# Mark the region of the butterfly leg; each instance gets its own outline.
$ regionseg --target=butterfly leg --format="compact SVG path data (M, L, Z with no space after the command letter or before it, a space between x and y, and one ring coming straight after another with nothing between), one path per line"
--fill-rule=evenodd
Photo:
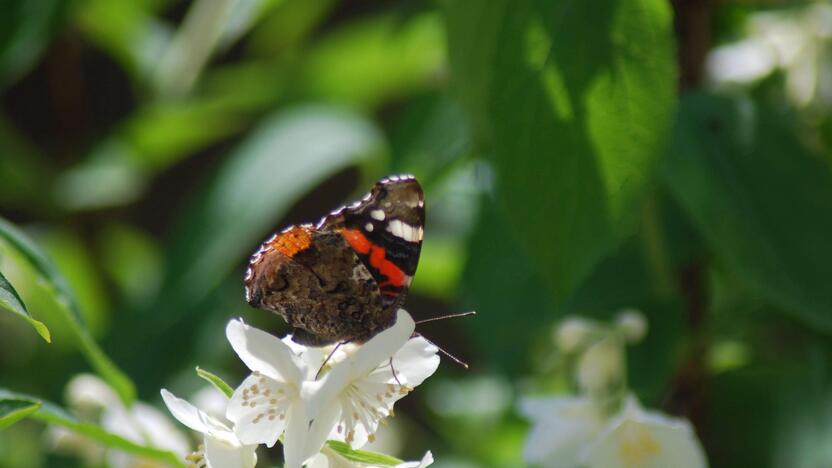
M391 369L393 376L393 377L399 386L403 386L402 385L397 376L396 370L395 369L393 365L393 362L392 355L389 359L389 365Z
M342 341L342 342L337 343L336 345L328 355L317 372L315 376L315 380L319 380L318 379L322 371L328 362L339 348L341 345L347 343Z

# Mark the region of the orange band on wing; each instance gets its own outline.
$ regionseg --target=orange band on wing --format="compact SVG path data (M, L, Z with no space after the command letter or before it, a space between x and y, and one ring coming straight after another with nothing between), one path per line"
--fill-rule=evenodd
M345 229L340 232L354 250L361 254L369 254L369 264L376 269L388 279L378 285L381 287L388 284L396 287L400 287L404 286L408 276L394 263L386 258L385 248L372 244L360 231L352 229Z
M291 257L299 252L308 248L311 244L311 236L307 230L298 226L294 226L289 230L280 234L270 243L271 247L285 255Z
M354 250L361 254L367 254L371 251L372 244L359 230L351 229L343 229L340 234L344 237Z

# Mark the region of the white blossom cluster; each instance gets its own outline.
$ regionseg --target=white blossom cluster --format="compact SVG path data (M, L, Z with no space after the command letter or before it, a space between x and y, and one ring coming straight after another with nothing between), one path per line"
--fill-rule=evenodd
M521 399L519 411L534 424L525 444L523 455L526 462L552 468L588 467L593 468L658 468L662 467L701 468L708 466L705 455L690 423L686 420L667 416L657 411L645 410L626 387L625 344L639 342L647 332L647 322L641 314L635 311L623 311L612 326L581 318L566 319L555 331L554 339L561 350L576 362L574 379L580 391L578 395L537 396Z
M394 404L435 372L439 364L438 349L422 337L412 337L415 323L406 311L399 309L395 325L380 333L364 344L322 348L307 347L296 344L288 337L281 339L234 319L226 327L226 335L233 349L251 371L228 400L224 418L214 417L163 389L162 396L169 410L184 425L204 435L203 444L187 457L190 466L217 468L247 468L255 466L257 460L255 451L259 445L273 446L281 440L286 468L368 466L350 461L325 445L328 439L344 442L357 449L374 440L380 422L394 413ZM421 461L404 463L402 467L423 467L433 462L429 451Z

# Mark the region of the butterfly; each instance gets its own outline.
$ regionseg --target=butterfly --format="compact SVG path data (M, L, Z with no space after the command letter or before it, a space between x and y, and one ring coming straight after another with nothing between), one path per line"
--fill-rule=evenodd
M417 268L424 231L425 209L422 187L412 175L386 177L378 181L367 195L360 200L331 212L316 224L292 225L271 236L251 255L244 279L246 300L251 306L277 313L293 328L292 339L299 344L317 346L346 342L362 343L394 324L397 311L404 301Z

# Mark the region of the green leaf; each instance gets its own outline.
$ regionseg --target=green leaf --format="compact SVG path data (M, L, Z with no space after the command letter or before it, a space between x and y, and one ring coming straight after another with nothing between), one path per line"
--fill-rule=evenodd
M604 254L629 233L638 217L637 206L649 182L666 135L675 102L676 77L670 4L663 0L543 1L444 0L453 83L478 139L493 153L499 196L508 221L521 243L510 243L524 247L561 300L588 274Z
M6 398L0 400L0 430L12 425L17 422L33 414L41 408L41 403L39 402L26 399Z
M202 378L208 382L221 392L227 397L230 398L234 392L233 388L218 376L197 366L196 369L198 376Z
M330 440L326 442L326 446L345 458L353 462L368 465L394 466L403 463L403 461L394 457L385 454L361 450L352 449L348 444L338 441Z
M4 414L1 409L8 405L20 408L29 408L23 411L29 411L28 416L46 423L66 428L81 435L86 436L110 448L118 449L128 453L147 457L177 466L184 466L182 462L177 455L169 451L143 446L108 431L94 424L80 421L61 407L34 397L13 392L0 388L0 415ZM0 419L0 428L4 420ZM33 405L36 409L32 410Z
M348 102L368 108L374 108L388 100L428 88L444 64L445 52L441 19L435 12L418 13L405 21L394 15L383 15L364 20L351 22L346 26L330 34L309 49L298 84L304 92L316 97Z
M811 325L828 331L832 330L832 291L827 283L832 273L832 177L827 165L803 148L788 123L763 107L752 107L748 101L734 101L696 94L685 99L681 108L668 161L663 173L664 183L686 212L716 257L748 290Z
M0 89L4 88L26 73L36 61L49 41L51 32L55 24L62 14L62 2L55 0L14 0L3 3L3 15L0 15Z
M47 342L51 342L51 338L50 333L46 325L39 321L34 319L29 312L17 292L14 288L3 275L0 271L0 308L5 309L20 316L32 325L40 336Z
M377 158L384 150L383 140L376 128L364 118L341 109L321 106L308 106L281 113L263 122L222 164L207 190L200 196L181 224L168 257L172 260L166 285L169 294L179 299L174 304L193 304L209 292L251 253L294 203L325 179L345 168Z
M4 239L7 243L29 261L41 279L43 287L50 293L61 311L66 317L72 333L77 339L81 350L92 366L116 391L125 404L130 404L135 398L135 387L132 381L114 364L93 339L82 318L77 301L66 280L60 273L42 250L21 231L11 223L0 217L0 239Z

